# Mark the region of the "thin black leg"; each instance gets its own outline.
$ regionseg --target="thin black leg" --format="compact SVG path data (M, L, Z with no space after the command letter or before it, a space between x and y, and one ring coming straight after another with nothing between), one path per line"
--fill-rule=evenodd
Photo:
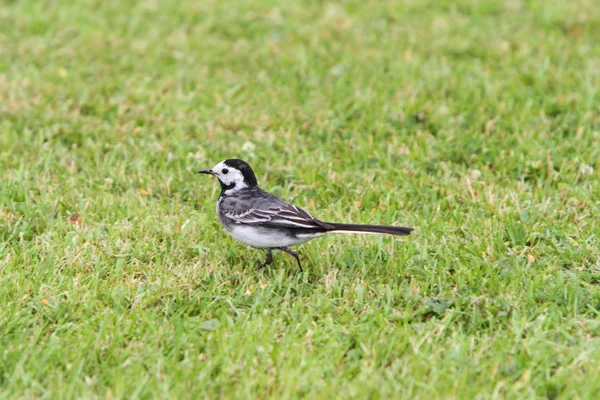
M296 251L291 249L287 247L279 247L278 249L291 255L295 258L298 264L300 272L301 272L302 274L303 270L301 263L299 259L298 254Z
M272 263L273 259L272 254L272 250L270 249L266 249L266 260L261 264L257 265L256 269L260 269Z

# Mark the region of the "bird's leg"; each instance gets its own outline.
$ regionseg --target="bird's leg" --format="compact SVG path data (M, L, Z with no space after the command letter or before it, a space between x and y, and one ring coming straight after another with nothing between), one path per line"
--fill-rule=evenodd
M279 247L278 249L291 255L295 258L298 264L300 272L301 274L303 271L303 267L302 269L301 263L299 259L298 254L296 251L291 249L287 247Z
M272 250L270 249L266 249L266 260L262 263L257 266L256 269L260 269L272 263L273 259L272 254Z

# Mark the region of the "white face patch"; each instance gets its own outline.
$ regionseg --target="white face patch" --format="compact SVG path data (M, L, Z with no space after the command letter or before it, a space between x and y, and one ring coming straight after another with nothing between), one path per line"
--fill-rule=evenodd
M212 171L222 183L226 186L232 186L231 188L224 191L224 193L228 195L232 193L236 192L244 188L248 187L245 181L242 173L238 169L231 167L227 166L224 162L220 162L212 168Z

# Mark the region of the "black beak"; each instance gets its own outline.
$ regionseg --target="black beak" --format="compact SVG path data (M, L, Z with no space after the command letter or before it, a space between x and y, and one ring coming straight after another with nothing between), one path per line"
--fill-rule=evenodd
M214 172L210 169L204 169L206 170L202 170L198 171L198 173L214 175Z

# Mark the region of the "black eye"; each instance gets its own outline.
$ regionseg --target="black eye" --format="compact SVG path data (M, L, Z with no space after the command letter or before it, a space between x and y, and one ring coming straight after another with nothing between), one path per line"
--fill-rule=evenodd
M223 169L222 170L222 174L226 174L230 171L229 170L225 168Z

